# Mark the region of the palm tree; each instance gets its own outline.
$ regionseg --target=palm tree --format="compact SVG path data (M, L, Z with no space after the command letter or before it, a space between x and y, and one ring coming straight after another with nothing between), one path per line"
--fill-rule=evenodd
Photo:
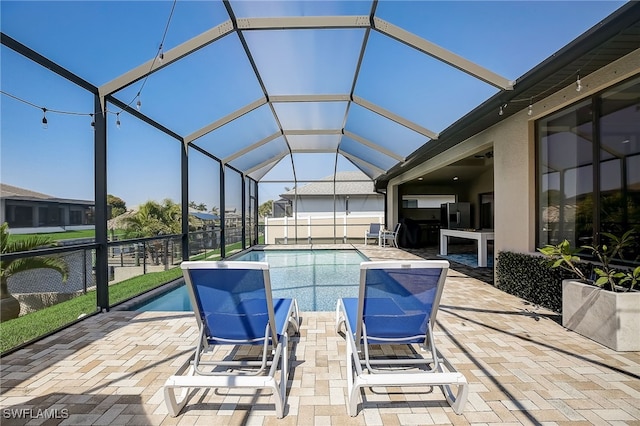
M152 237L162 235L172 235L182 233L181 223L182 217L181 206L169 199L165 199L161 204L155 201L148 201L140 206L139 210L133 215L124 219L125 227L125 238L131 238ZM167 239L164 242L160 241L156 241L149 243L150 254L154 263L159 265L161 251L164 243L165 247L165 259L166 261L167 243Z
M133 215L124 219L127 238L135 238L177 234L181 233L181 206L166 198L161 204L155 201L148 201L140 206L139 210Z
M55 270L61 274L63 281L67 280L69 273L69 269L67 264L62 258L56 257L32 256L30 257L6 260L4 257L0 261L0 291L1 313L0 321L4 321L18 317L20 312L20 305L17 299L11 295L8 289L8 279L17 273L33 269L44 268ZM22 240L17 240L9 241L8 223L3 223L0 227L0 253L4 254L27 251L33 250L40 247L52 245L53 240L49 237L34 235Z

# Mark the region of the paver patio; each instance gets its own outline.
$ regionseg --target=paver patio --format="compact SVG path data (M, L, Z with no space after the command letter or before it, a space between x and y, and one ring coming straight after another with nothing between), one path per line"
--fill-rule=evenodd
M438 317L436 332L439 348L466 377L470 384L469 400L462 415L455 415L438 388L425 388L366 390L356 418L346 413L345 345L343 336L334 331L334 312L302 312L301 334L292 339L292 357L289 393L283 419L275 419L272 397L267 392L198 390L178 417L169 417L163 400L162 385L191 355L197 335L193 313L113 311L94 316L2 359L0 404L3 424L147 425L176 424L328 425L525 424L575 424L640 425L640 352L615 352L563 328L557 315L502 292L491 285L450 269ZM416 258L411 254L398 249L358 246L372 260L387 258ZM58 415L59 419L45 419L47 415Z

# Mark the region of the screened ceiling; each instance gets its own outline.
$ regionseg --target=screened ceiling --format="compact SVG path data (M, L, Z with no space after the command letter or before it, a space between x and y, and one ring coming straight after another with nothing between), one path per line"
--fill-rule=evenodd
M142 114L180 136L183 142L208 153L257 181L267 180L271 170L286 168L291 181L307 181L308 164L323 163L331 172L352 166L374 179L402 163L417 149L438 139L439 133L485 100L499 92L513 90L514 80L595 23L585 16L582 27L568 31L553 27L554 37L538 41L537 47L522 53L523 44L532 42L525 10L552 8L550 4L507 2L380 2L376 1L178 2L103 2L104 38L98 34L91 2L58 2L56 7L73 8L78 37L59 40L54 31L43 37L16 29L18 40L33 48L99 87L99 94L107 99L106 110ZM67 53L52 50L51 45L67 43ZM540 22L537 29L544 32L546 23ZM67 58L73 53L76 59L72 64ZM79 56L78 48L90 49Z
M428 101L431 97L445 95L454 80L469 90L486 95L496 91L513 89L511 81L390 22L383 3L347 1L342 2L283 4L275 8L264 3L235 2L221 3L223 9L215 26L171 48L159 50L158 56L100 86L100 94L111 95L123 101L138 100L140 89L135 83L150 75L140 101L158 91L170 101L144 107L144 113L183 136L185 142L199 147L259 182L281 160L291 167L292 180L303 178L305 166L301 154L331 153L335 155L324 162L337 162L340 157L345 158L372 179L387 171L425 143L437 138L442 123L457 118L438 111ZM196 109L184 120L178 109L194 104L216 103L217 108ZM182 79L187 74L188 81L178 85L172 83ZM404 64L411 64L411 70L401 69ZM281 12L281 16L272 17L273 12ZM436 78L425 79L431 73ZM333 16L339 10L343 15Z

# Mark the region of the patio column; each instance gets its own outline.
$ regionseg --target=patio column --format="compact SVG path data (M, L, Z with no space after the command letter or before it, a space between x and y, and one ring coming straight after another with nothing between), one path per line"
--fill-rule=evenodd
M95 94L94 99L94 163L94 177L95 187L94 191L95 199L95 241L96 245L95 262L95 273L97 306L99 310L105 311L109 311L108 266L108 261L107 210L107 138L106 117L103 113L101 100L99 96Z
M182 197L181 201L182 209L182 217L181 228L182 236L181 240L182 260L189 260L190 255L189 240L189 191L188 168L189 164L188 159L188 147L183 140L181 151L181 193Z

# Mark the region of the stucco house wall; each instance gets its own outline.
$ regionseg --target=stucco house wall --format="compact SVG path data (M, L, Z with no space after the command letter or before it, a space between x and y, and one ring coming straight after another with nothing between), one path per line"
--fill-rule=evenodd
M528 104L518 113L446 151L426 161L421 165L389 181L387 189L387 216L394 224L398 219L397 199L398 185L477 153L493 147L494 156L493 183L495 196L495 253L501 251L536 252L535 230L536 216L535 191L535 141L534 126L535 120L542 118L556 111L626 79L640 74L640 48L596 72L581 78L583 88L579 93L575 89L575 81L568 82L567 86L534 103L532 116L527 115ZM483 185L483 189L478 188L476 193L486 192Z

